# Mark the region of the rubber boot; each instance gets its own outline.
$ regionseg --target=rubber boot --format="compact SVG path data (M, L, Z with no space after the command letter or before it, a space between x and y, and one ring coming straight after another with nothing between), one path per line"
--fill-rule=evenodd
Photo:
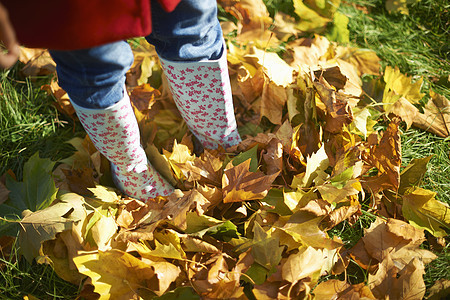
M241 143L241 139L238 132L234 112L230 82L227 64L226 48L225 47L221 57L217 60L190 62L169 61L160 57L162 67L167 79L175 102L183 118L191 131L202 144L206 148L215 149L220 145L225 148Z
M84 128L97 149L102 154L111 162L114 184L124 193L131 197L144 201L157 196L167 196L173 192L173 188L151 165L148 161L145 152L140 143L140 134L136 118L127 93L125 88L124 97L119 102L105 109L96 109L84 108L72 103L79 118Z

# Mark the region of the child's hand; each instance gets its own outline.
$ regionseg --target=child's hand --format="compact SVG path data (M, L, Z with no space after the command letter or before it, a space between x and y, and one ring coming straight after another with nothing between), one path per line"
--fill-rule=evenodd
M12 24L10 23L7 10L0 3L0 40L7 52L0 51L0 68L4 69L12 67L16 62L19 56L19 47Z

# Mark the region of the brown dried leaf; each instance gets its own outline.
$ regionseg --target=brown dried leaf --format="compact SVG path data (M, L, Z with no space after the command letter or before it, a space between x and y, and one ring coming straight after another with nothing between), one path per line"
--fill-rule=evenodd
M274 82L270 81L264 85L260 106L260 115L268 118L270 122L277 125L281 125L282 121L282 114L283 108L287 100L287 95L286 88L282 86L276 85Z
M361 207L358 202L358 205L342 206L334 210L327 216L325 220L326 228L329 229L333 228L335 226L343 221L348 219L359 212L361 215L360 209Z
M353 121L353 114L351 108L349 104L345 98L337 95L334 86L336 87L340 86L344 87L347 81L344 75L345 80L341 80L335 77L329 77L327 81L324 76L321 76L318 81L314 81L314 86L318 93L321 101L325 104L326 110L325 121L326 121L324 129L327 131L334 133L337 133L341 132L343 127L349 124ZM334 83L332 87L328 81L333 79Z
M346 183L339 185L332 183L327 183L316 187L321 195L323 199L327 201L331 204L332 203L338 203L342 201L349 200L350 196L356 195L362 192L362 188L360 182L356 179L349 179Z
M391 120L379 143L375 146L370 147L370 153L365 155L365 160L369 166L377 168L379 172L377 176L373 176L366 179L362 182L364 185L369 186L369 190L375 193L383 189L391 189L395 191L399 189L400 179L401 153L401 146L399 126L400 118L394 116Z
M371 226L369 229L365 230L365 235L362 239L366 250L371 256L380 262L384 261L389 254L389 260L392 260L394 265L400 270L404 268L414 258L419 258L425 263L429 263L437 257L432 252L418 248L425 239L423 231L414 228L409 224L399 220L388 219L387 223L378 218ZM397 229L397 226L406 227L406 229ZM408 236L404 235L398 236L399 233L408 234ZM394 232L390 232L391 228ZM420 231L422 232L420 236Z
M175 264L170 263L164 259L160 258L152 257L154 258L145 257L147 258L142 258L142 262L146 263L153 268L157 279L153 280L148 283L148 288L154 292L159 296L162 296L168 289L172 282L173 282L177 279L181 272L178 266L173 265ZM155 281L158 283L155 285Z
M135 108L144 113L149 110L150 110L153 105L156 101L155 97L156 98L161 96L161 92L158 90L150 86L151 85L147 83L142 85L135 87L132 91L130 95L130 99Z
M26 76L42 76L49 75L55 73L56 69L56 65L49 53L46 49L31 48L21 47L20 52L19 61L25 64L21 71Z
M218 253L211 256L207 256L198 252L194 257L192 262L188 270L188 276L192 285L193 285L196 291L202 296L206 298L221 299L236 299L243 295L243 287L240 287L239 281L240 277L240 272L235 272L234 269L230 270L226 260L224 253ZM197 265L196 261L202 263ZM204 267L206 264L207 268Z
M67 253L67 249L65 249L65 245L61 246L60 244L63 243L59 237L55 240L47 241L43 244L42 251L46 258L50 259L50 263L53 269L58 276L64 280L76 285L81 284L85 276L79 273L72 261L72 257L69 257Z
M321 283L315 288L313 292L317 300L342 299L376 299L373 295L369 288L363 283L354 285L351 285L344 281L340 281L336 279L330 279L332 280L325 281Z
M289 256L285 262L282 267L282 278L294 284L300 280L307 277L316 277L320 276L320 272L322 268L324 261L323 253L321 249L316 249L310 246L306 248L300 248L298 252Z
M413 124L418 127L420 127L422 122L424 123L423 116L417 108L409 101L406 98L402 97L392 105L389 111L400 117L407 125L407 129ZM422 124L425 125L429 125L423 130L426 130L432 124Z
M223 161L216 155L213 150L205 149L200 158L195 157L193 161L187 159L185 163L178 163L177 165L186 178L187 181L195 181L201 184L210 184L216 186L220 186L221 182Z
M380 74L380 59L373 50L366 49L362 49L351 47L346 47L338 46L335 50L336 54L336 58L339 58L350 63L355 66L359 76L362 76L363 74L378 75Z
M67 181L69 187L72 192L82 195L89 195L93 194L87 188L95 188L97 183L94 177L94 173L93 169L89 168L82 168L77 170L62 169Z
M252 66L248 64L243 63L236 71L237 72L236 83L236 88L233 88L233 95L237 95L240 99L249 105L259 96L261 95L264 87L265 79L263 68L259 68L257 69Z
M273 31L279 39L283 41L287 41L291 36L296 36L300 33L298 29L296 27L296 23L295 18L289 15L279 11L275 14L274 21L275 29L274 27Z
M404 268L400 269L394 266L395 265L387 253L386 259L379 264L379 268L375 275L369 274L368 282L372 292L377 299L388 297L391 299L403 299L420 300L424 297L426 288L423 280L424 268L423 262L418 258L413 258Z
M281 86L285 88L292 83L294 79L293 76L294 69L290 66L275 53L271 52L267 52L259 49L253 46L248 51L249 53L244 56L245 60L253 65L258 68L263 67L265 73L270 81L271 81L277 86Z
M309 38L304 38L298 39L287 44L287 54L285 58L289 63L294 68L310 66L314 66L318 65L321 58L326 54L329 47L330 47L330 43L324 36L315 35L313 39Z
M220 0L219 2L222 7L229 13L238 19L239 22L243 24L242 32L253 29L262 28L266 29L272 24L272 20L270 17L266 7L262 0L242 0L238 1L234 0Z
M183 249L185 252L208 253L219 253L220 251L217 247L199 238L190 236L191 235L180 235L180 238L183 245Z
M261 199L265 197L273 181L278 175L278 173L270 175L264 175L261 171L253 172L249 171L250 165L250 159L234 167L231 161L226 168L223 175L222 180L223 199L224 203L234 202L238 202Z
M280 173L283 167L283 147L281 143L278 139L274 138L273 137L267 145L267 146L265 150L262 154L262 158L265 163L266 167L266 172L267 174L271 174Z
M448 137L450 134L450 101L445 97L431 91L430 94L432 98L428 102L424 109L424 114L416 114L416 117L413 121L413 125L424 130L431 132L441 137Z
M75 110L71 104L69 97L65 91L60 87L56 80L53 79L50 84L41 86L41 89L45 90L47 93L53 95L57 102L55 104L56 108L62 113L67 115L74 120L78 119L77 118L75 111Z
M437 280L432 287L428 290L430 293L427 299L432 300L436 300L443 299L447 298L450 294L450 280L446 279L442 278L444 279Z

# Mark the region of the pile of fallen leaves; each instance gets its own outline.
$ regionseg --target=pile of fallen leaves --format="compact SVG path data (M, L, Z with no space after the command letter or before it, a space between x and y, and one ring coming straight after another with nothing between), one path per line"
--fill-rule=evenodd
M141 130L143 145L152 163L177 189L174 194L145 203L125 197L113 188L108 163L95 148L88 137L69 141L77 150L73 156L57 163L34 156L24 165L23 181L17 181L11 171L6 176L6 183L0 184L2 227L2 235L18 236L19 251L28 260L51 265L60 277L83 288L79 296L88 299L145 299L165 295L166 299L339 299L406 299L421 299L425 296L424 267L437 256L422 247L426 231L429 244L443 245L450 222L449 206L435 199L435 193L419 187L430 158L416 159L406 166L401 165L401 126L417 126L441 136L449 136L449 100L431 91L429 103L419 110L417 105L424 95L420 92L422 79L414 81L396 68L387 67L381 75L377 54L368 50L340 46L320 34L310 38L295 38L303 32L320 32L332 24L334 37L346 36L345 17L336 12L339 1L328 1L325 7L318 7L314 1L294 1L296 13L315 17L299 21L280 13L272 20L262 2L253 1L221 1L224 9L238 19L237 23L222 23L225 33L234 32L235 38L228 38L228 59L237 119L243 142L232 148L200 151L173 103L154 50L142 40L134 43L135 62L127 76L127 84ZM352 248L346 248L341 238L329 236L327 232L344 221L354 225L363 213L372 216L373 223L364 231L364 235ZM44 52L28 52L24 49L24 72L55 72ZM364 283L354 284L336 279L321 281L321 275L344 275L351 260L367 273ZM65 92L53 82L44 88L56 97L58 109L76 119ZM282 44L286 49L282 56L266 50ZM374 125L382 119L386 125L382 131L374 130ZM366 74L372 75L372 80L363 87L361 77ZM3 249L10 239L0 239ZM438 282L437 291L449 282Z

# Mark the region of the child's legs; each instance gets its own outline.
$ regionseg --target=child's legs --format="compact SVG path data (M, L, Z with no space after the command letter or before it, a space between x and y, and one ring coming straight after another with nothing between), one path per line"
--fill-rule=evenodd
M157 53L163 58L170 61L190 61L213 60L217 59L221 56L223 48L223 43L222 30L219 22L217 18L217 5L216 0L182 0L173 12L168 13L163 10L157 1L152 1L152 32L146 39L155 46Z
M57 65L57 71L59 84L68 94L71 100L76 104L85 108L106 108L111 106L121 100L124 95L124 91L125 75L133 61L133 55L128 43L121 41L87 49L68 51L59 51L51 50L50 53Z
M148 163L145 152L141 146L139 128L128 95L124 90L125 75L133 61L133 56L129 45L125 42L117 42L93 48L73 51L49 51L57 64L57 72L60 85L66 90L72 102L79 119L95 146L112 164L115 182L118 188L128 195L145 201L158 195L169 195L173 189L167 181L159 175L155 169Z

